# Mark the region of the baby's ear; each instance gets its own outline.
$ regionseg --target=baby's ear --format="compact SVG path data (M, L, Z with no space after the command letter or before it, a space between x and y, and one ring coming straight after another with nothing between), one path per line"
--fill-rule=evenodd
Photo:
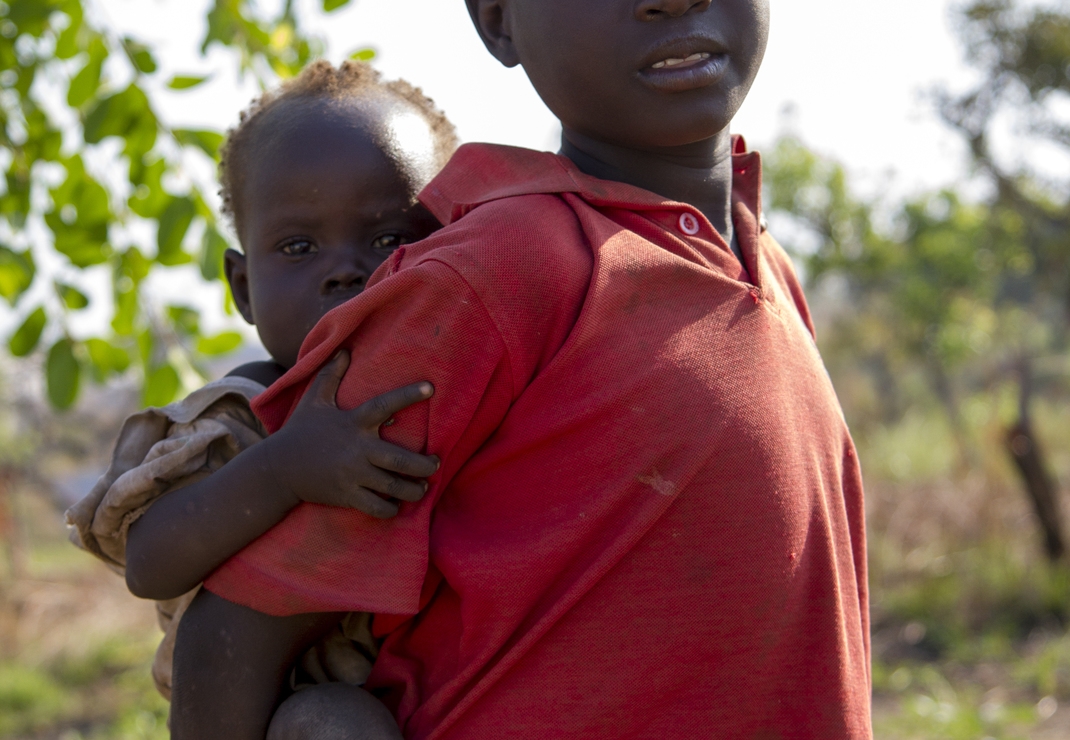
M521 62L513 44L510 17L509 0L467 0L469 11L480 37L491 54L507 67L515 67Z
M233 249L227 249L224 255L224 273L229 284L232 296L238 310L248 324L255 324L251 309L247 265L247 259L245 255Z

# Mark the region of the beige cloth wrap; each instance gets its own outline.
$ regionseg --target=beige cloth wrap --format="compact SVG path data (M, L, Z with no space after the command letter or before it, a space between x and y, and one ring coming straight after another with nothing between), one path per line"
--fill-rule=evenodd
M185 399L162 408L151 408L130 416L123 425L108 469L86 497L70 508L65 515L73 543L95 555L120 575L124 574L126 541L129 528L160 496L193 483L215 472L238 454L266 437L266 432L249 407L251 399L266 389L263 385L242 377L225 377L194 392ZM304 654L293 675L295 689L315 683L342 682L361 686L370 672L379 647L370 630L371 615L353 612L344 619L341 626ZM173 651L179 620L200 587L176 599L157 602L157 614L164 637L156 653L152 673L159 692L170 699Z

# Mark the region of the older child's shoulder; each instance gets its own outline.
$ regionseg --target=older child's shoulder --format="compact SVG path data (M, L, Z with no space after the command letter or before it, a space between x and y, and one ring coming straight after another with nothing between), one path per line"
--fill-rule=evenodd
M593 257L578 216L561 194L576 189L560 157L549 153L492 145L467 145L461 148L447 167L421 194L421 201L445 226L423 242L406 246L403 254L395 255L392 272L432 261L444 264L460 275L488 305L504 299L511 304L546 305L549 301L570 304L582 300L590 281Z
M551 251L559 245L569 247L584 240L577 216L560 195L578 190L566 160L558 155L515 147L484 144L468 144L460 148L445 168L421 193L421 200L447 228L429 241L470 244L475 248L493 248L499 250L513 246L526 248L537 241L539 254ZM546 243L547 237L554 237L553 244Z

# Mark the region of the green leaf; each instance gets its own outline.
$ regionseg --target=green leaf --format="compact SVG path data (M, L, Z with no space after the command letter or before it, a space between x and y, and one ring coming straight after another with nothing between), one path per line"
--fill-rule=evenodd
M368 48L364 48L353 51L348 58L352 60L368 62L375 58L377 53L374 49Z
M180 387L180 381L178 373L171 365L167 364L156 368L149 373L146 379L143 397L143 405L149 407L160 407L169 404L176 396Z
M80 157L74 156L66 161L67 177L61 185L51 191L54 209L45 216L45 223L53 232L55 249L69 258L76 267L85 267L105 262L110 255L110 248L107 244L109 223L112 219L108 194L104 187L85 172L84 165Z
M131 247L121 254L116 279L129 278L130 284L129 289L133 289L147 277L152 267L152 262L147 258L135 247Z
M54 283L57 294L61 299L66 307L71 310L80 310L86 308L89 304L89 300L86 295L72 286L56 282Z
M214 159L218 159L220 149L225 139L224 135L216 131L204 130L176 129L171 132L181 145L197 147Z
M160 157L148 165L136 166L138 160L132 161L131 166L130 183L136 187L128 200L128 204L132 211L143 218L152 219L158 218L168 204L171 197L162 186L162 179L168 168L167 161Z
M24 99L27 97L35 79L38 68L38 63L34 62L22 67L18 70L18 76L14 88Z
M350 0L323 0L323 10L329 13L345 6L349 4Z
M95 375L98 381L102 382L111 376L121 374L130 367L130 357L127 351L102 339L94 338L86 341L85 346Z
M216 228L207 227L202 242L202 246L200 258L200 265L202 277L206 280L211 281L219 279L223 276L223 266L224 254L229 247L229 244Z
M148 367L152 359L156 342L151 330L146 328L137 335L137 343L139 354L142 364Z
M57 39L55 51L56 58L63 60L71 59L80 51L79 44L79 36L83 28L81 8L80 2L72 2L64 9L70 20L69 24L61 33Z
M65 205L72 205L76 211L76 218L74 222L83 225L102 223L106 225L112 218L107 190L86 172L81 156L74 155L64 163L68 175L62 184L50 192L56 210L62 210Z
M167 87L174 90L186 90L194 88L206 82L211 79L212 75L204 76L192 76L176 75L167 83Z
M110 249L107 243L107 224L95 224L85 229L65 225L55 214L48 214L45 219L55 236L55 250L66 256L75 267L83 268L106 262L110 255Z
M156 261L164 265L173 265L182 264L190 261L190 257L182 251L182 243L194 216L195 206L191 198L173 198L160 217L157 240L158 250Z
M57 409L65 409L70 407L77 397L79 390L81 367L74 353L74 344L70 339L64 338L55 343L49 351L46 366L46 376L48 395L51 402Z
M157 68L157 64L151 52L147 46L129 37L124 37L122 40L123 47L128 57L138 72L146 74L150 74L155 72Z
M23 33L38 37L43 33L48 26L48 22L52 13L60 9L62 4L61 0L9 0L8 19L13 22L18 28L19 33Z
M196 310L180 306L171 306L167 308L168 317L178 334L189 336L198 334L200 330L199 325L200 315Z
M47 316L43 308L39 307L31 313L9 340L8 345L11 354L16 357L24 357L30 354L36 347L47 322Z
M112 328L119 336L130 336L134 334L139 313L138 287L150 271L152 264L136 247L129 247L120 257L113 277L114 287L115 313L112 322Z
M204 199L200 190L195 187L190 190L190 197L193 199L195 207L195 215L205 220L206 224L214 227L216 220L214 209Z
M67 100L69 105L74 108L79 108L95 95L100 86L103 63L109 54L101 36L95 35L88 47L88 60L81 70L72 79L69 87Z
M41 161L55 161L59 158L60 150L62 146L62 133L52 125L46 114L37 108L24 112L27 139L23 145L23 154L28 162Z
M17 228L21 228L30 210L30 196L31 184L28 169L21 167L16 160L5 175L7 192L0 199L0 212L9 217Z
M35 266L31 252L15 252L8 248L0 246L0 294L11 306L29 288L35 275Z
M111 325L116 334L123 336L129 336L134 333L136 320L138 315L138 296L137 291L132 289L127 291L118 291L115 295L115 313Z
M243 340L241 334L237 332L225 332L213 337L202 337L197 344L197 351L203 355L214 356L226 354L235 350L241 346Z
M84 122L84 138L87 144L95 144L110 136L118 136L126 140L125 153L129 155L146 153L154 146L158 129L158 122L145 94L136 84L132 84L124 90L101 100L87 112Z

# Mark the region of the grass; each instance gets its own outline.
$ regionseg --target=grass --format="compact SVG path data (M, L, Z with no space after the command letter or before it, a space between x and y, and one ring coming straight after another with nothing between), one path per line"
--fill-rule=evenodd
M958 469L950 427L939 410L921 411L916 407L894 426L877 427L859 437L860 454L866 470L872 624L875 734L882 740L944 739L949 740L1062 740L1070 736L1070 566L1048 564L1042 556L1034 517L1000 444L1007 413L1005 399L970 399L965 406L975 463L967 474ZM1069 411L1065 403L1038 407L1036 423L1042 438L1051 449L1050 462L1058 479L1070 482L1070 459L1060 450L1070 450L1070 432L1065 423Z
M166 739L166 703L155 692L146 672L152 656L152 648L144 643L134 645L114 640L93 647L89 654L77 659L65 658L46 665L29 666L13 660L0 664L0 738L61 738L67 740L82 738L117 738L144 740Z
M1006 549L994 546L961 552L932 571L904 579L880 592L874 604L873 661L875 731L879 738L1007 739L1070 736L1070 712L1059 707L1070 706L1070 638L1066 631L1069 577L1065 568L1034 564L1026 565L1007 557Z
M159 636L151 605L135 599L126 593L122 580L55 536L32 547L18 577L8 572L0 582L0 738L17 740L164 740L167 736L167 704L154 688L149 670Z

